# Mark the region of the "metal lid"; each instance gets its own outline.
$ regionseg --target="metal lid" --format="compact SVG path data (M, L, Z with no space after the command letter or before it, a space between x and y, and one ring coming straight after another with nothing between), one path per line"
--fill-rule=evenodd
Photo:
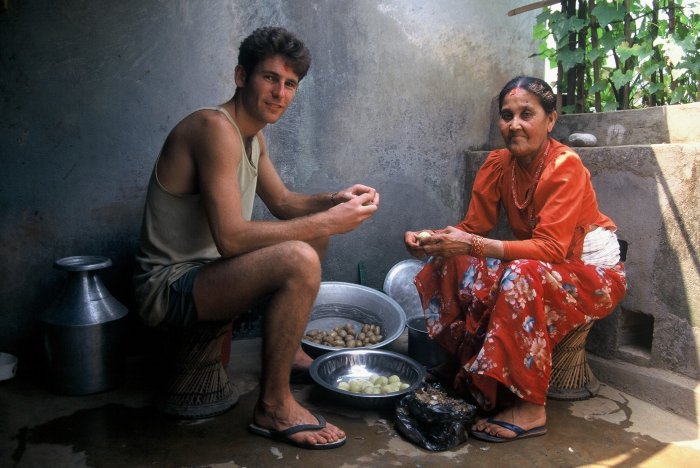
M407 318L424 315L419 295L416 289L414 282L415 277L425 265L425 262L415 259L407 259L399 262L392 267L386 275L383 287L384 292L394 299L403 309Z

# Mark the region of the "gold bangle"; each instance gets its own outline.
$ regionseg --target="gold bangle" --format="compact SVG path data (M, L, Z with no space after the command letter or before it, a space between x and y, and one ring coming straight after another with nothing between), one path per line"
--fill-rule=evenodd
M339 193L337 192L333 192L330 197L331 202L334 206L338 206L336 205L340 204L335 201L335 196Z
M474 257L482 257L483 255L484 244L484 240L481 236L473 235L472 238L472 243L470 251L470 255Z

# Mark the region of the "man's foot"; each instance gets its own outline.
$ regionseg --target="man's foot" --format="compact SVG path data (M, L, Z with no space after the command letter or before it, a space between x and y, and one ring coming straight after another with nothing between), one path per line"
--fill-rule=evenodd
M500 412L495 416L478 420L472 427L472 435L483 440L495 441L504 441L546 434L546 411L544 406L531 403L521 400L513 406Z
M288 408L271 409L265 412L258 403L254 415L254 423L249 426L249 430L253 433L289 443L305 448L315 449L334 448L343 445L346 439L345 433L336 426L326 422L323 417L311 413L293 400Z

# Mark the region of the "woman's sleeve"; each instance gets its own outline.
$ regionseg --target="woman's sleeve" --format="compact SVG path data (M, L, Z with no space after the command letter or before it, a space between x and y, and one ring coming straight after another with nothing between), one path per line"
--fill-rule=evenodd
M478 171L472 189L471 198L467 212L462 222L456 226L459 230L484 236L488 234L497 223L500 198L500 190L503 173L503 151L496 150L490 153Z
M566 152L556 158L545 170L535 192L534 199L536 225L531 240L504 241L504 252L507 259L528 258L557 263L563 261L566 257L578 222L581 217L581 212L587 178L585 168L576 153Z

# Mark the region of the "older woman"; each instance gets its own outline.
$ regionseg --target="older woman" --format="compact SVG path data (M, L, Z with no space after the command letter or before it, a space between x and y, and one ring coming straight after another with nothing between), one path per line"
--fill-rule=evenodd
M436 230L409 231L405 233L405 246L416 257L432 257L414 281L422 299L429 335L449 352L458 364L449 375L455 389L475 400L490 417L478 419L472 428L472 435L480 439L499 442L546 434L545 405L551 369L551 350L568 332L579 325L608 315L626 292L626 282L613 220L600 212L589 173L574 150L549 137L557 118L554 93L544 81L530 77L517 77L506 84L499 96L499 124L506 148L491 152L477 174L467 214L460 224ZM485 237L495 228L500 208L504 210L515 240L498 240Z

